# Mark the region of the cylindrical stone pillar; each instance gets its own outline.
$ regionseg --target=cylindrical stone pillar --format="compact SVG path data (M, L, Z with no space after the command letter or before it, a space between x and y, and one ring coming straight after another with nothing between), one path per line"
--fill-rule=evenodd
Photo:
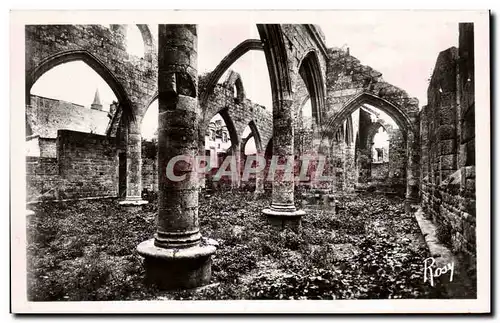
M412 131L408 131L407 140L407 185L406 200L410 203L415 203L419 200L418 191L418 176L418 154L417 145L414 133Z
M202 240L199 230L198 211L199 177L194 166L194 159L199 150L199 136L198 131L200 112L197 96L197 25L159 25L158 85L159 93L158 154L159 184L159 204L157 218L157 231L154 238L138 245L138 252L145 257L146 273L148 280L165 289L178 288L191 288L207 284L211 275L211 256L215 251L215 247Z
M142 137L136 124L134 121L129 127L127 139L127 165L126 188L126 194L125 199L119 202L120 205L131 206L147 204L148 202L142 199Z
M268 176L274 176L272 183L272 200L270 208L262 210L267 215L272 223L283 228L287 226L295 227L300 226L300 218L306 213L302 210L297 210L294 203L294 189L293 170L291 180L287 180L284 176L286 171L274 171L270 169ZM293 112L292 105L294 101L287 99L279 99L273 103L273 159L280 165L294 160L294 136L292 120Z
M232 152L231 158L235 159L234 163L235 164L231 163L231 187L234 189L239 189L241 185L240 181L242 172L241 165L241 146L242 148L241 142L237 142L239 143L233 147Z
M262 170L258 171L257 172L255 175L255 189L254 193L255 197L257 197L262 194L264 194L265 173L265 167L262 167ZM256 153L259 155L263 157L264 159L264 154L262 153Z

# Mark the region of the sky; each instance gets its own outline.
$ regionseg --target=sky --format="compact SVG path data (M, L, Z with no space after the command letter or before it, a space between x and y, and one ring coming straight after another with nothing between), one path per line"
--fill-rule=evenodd
M458 25L454 23L441 23L416 20L409 23L392 21L385 23L379 20L376 24L372 23L356 24L357 22L324 24L320 26L325 35L327 47L349 48L350 54L359 59L362 64L368 65L382 73L384 80L407 91L409 95L418 99L420 107L426 104L426 92L429 79L439 52L453 46L458 46ZM55 67L44 74L34 85L30 93L67 101L90 107L94 97L95 90L99 89L101 100L105 110L109 110L109 104L117 98L99 75L83 62L72 62ZM256 25L231 24L198 24L198 74L212 71L222 59L238 44L248 38L259 38ZM230 67L241 75L247 98L271 110L272 104L271 88L264 53L260 51L249 51ZM129 24L127 35L127 45L129 53L138 56L142 56L144 49L141 36L137 27ZM154 132L158 102L154 102L144 119L146 132ZM157 35L157 25L150 25L153 34ZM219 82L224 82L225 74Z

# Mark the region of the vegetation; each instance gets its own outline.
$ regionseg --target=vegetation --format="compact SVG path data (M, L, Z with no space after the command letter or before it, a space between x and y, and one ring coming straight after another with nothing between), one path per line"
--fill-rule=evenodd
M28 217L28 299L37 301L60 300L128 300L164 298L169 299L308 299L435 298L447 297L440 286L433 287L423 283L423 261L429 254L413 215L404 213L403 199L372 195L360 196L356 195L339 197L337 210L319 205L306 205L307 215L303 218L301 231L279 230L270 225L260 211L269 205L268 197L255 199L252 193L234 192L220 192L200 197L200 224L203 235L216 240L219 244L212 266L212 284L204 288L183 291L161 292L154 287L143 285L144 271L141 258L134 250L139 243L153 236L157 204L151 203L141 209L129 210L120 207L112 200L66 202L56 204L48 203L38 205L34 216Z

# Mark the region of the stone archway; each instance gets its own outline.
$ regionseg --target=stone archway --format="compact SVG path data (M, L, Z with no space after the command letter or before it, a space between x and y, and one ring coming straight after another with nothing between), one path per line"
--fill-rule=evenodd
M255 39L247 39L238 45L226 56L222 60L216 67L209 75L206 81L204 90L201 94L200 99L200 103L203 108L206 104L210 96L213 92L219 80L222 76L229 68L236 61L242 56L251 50L263 50L263 44L261 40Z
M306 86L309 95L308 96L311 100L313 123L316 126L321 126L322 122L322 115L325 110L325 86L322 79L320 64L316 51L310 50L304 57L299 65L299 74Z
M152 34L147 24L136 24L138 29L141 34L144 45L144 59L149 62L153 62L153 58L156 54L156 48L154 43ZM113 24L109 26L113 31L121 33L126 38L126 25L121 25Z
M339 112L329 119L324 128L323 136L331 137L335 135L338 129L342 127L345 120L357 109L364 104L367 103L379 109L384 112L393 119L401 130L405 135L406 139L406 198L412 202L418 199L419 184L418 165L418 125L414 123L408 114L400 106L380 97L368 92L362 92L346 102ZM364 147L367 143L359 143Z
M51 69L59 65L75 61L82 61L92 68L95 72L99 74L110 87L117 98L119 102L119 106L122 111L122 118L128 123L135 120L135 114L132 108L132 105L123 86L112 72L96 57L86 50L67 50L69 51L60 52L46 58L26 73L26 104L29 104L30 100L30 95L31 89L38 79L45 73Z
M325 127L325 135L335 131L342 123L350 115L358 108L362 105L366 103L376 107L391 117L402 130L415 133L418 129L418 125L413 123L409 115L399 106L383 98L368 92L363 92L348 100L336 115L326 122Z

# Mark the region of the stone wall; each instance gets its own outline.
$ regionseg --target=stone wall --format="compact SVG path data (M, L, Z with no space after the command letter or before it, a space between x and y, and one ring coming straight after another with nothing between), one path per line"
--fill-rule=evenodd
M26 108L26 118L27 123L31 129L33 135L38 135L42 138L51 138L55 139L57 135L57 130L62 129L105 135L110 119L108 116L108 112L104 111L96 110L73 103L64 101L35 95L30 95L30 103Z
M151 192L158 192L158 179L157 156L157 141L147 141L143 140L142 145L142 189Z
M118 193L118 162L114 140L108 137L98 135L59 129L57 139L57 158L35 157L27 157L27 201L31 201L107 197L116 197Z
M65 130L59 130L57 139L58 161L60 171L60 175L63 181L59 198L105 197L115 197L118 193L118 177L117 175L118 163L117 153L114 139L109 137L98 135Z
M272 136L272 112L268 110L264 106L254 103L245 97L239 98L234 98L234 83L229 83L225 82L224 84L217 84L212 95L210 96L206 107L203 107L203 116L200 125L200 133L203 139L210 121L217 113L221 113L230 134L231 143L235 146L235 141L241 145L243 132L250 122L254 123L264 150Z
M422 205L427 214L438 227L438 236L441 241L451 246L454 252L465 254L474 258L475 254L476 229L475 186L475 169L474 148L475 144L474 117L474 50L473 24L468 23L459 25L459 48L451 48L440 53L437 60L436 65L428 90L428 105L422 109L420 114L421 144L421 187Z
M58 158L34 157L26 157L26 173L27 191L26 189L27 202L46 200L57 199L58 193L57 189L61 181L59 174Z

